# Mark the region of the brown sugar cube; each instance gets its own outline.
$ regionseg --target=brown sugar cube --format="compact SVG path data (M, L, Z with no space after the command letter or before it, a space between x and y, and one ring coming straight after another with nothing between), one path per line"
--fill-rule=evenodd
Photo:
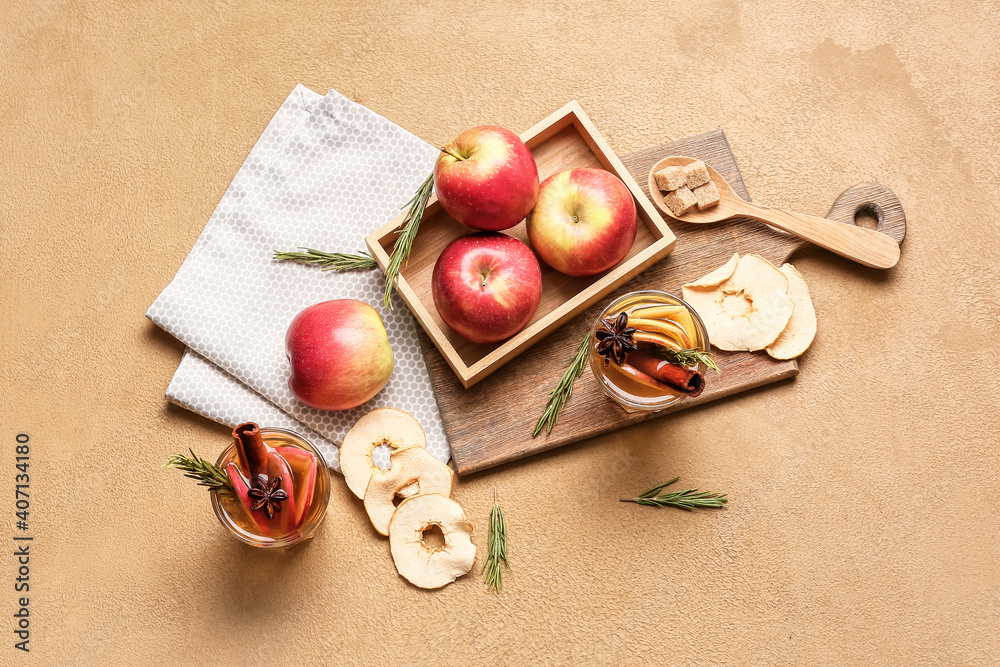
M696 188L709 182L711 179L705 163L699 160L683 167L685 177L687 186L692 189Z
M717 205L720 201L720 195L716 185L711 181L692 190L697 200L697 206L700 211Z
M666 192L671 192L685 186L686 180L683 167L679 166L668 166L654 174L657 185L660 190Z
M684 186L676 190L665 195L664 200L667 205L675 216L680 217L691 209L697 205L697 198L691 189L686 186Z

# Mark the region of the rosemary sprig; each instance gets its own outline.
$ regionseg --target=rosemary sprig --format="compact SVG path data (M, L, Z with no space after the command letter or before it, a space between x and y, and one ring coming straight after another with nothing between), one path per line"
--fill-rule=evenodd
M191 457L181 454L172 455L162 467L167 468L173 468L185 471L185 476L192 479L198 480L199 485L205 486L223 496L236 497L235 489L225 472L216 465L199 458L190 448Z
M710 352L704 352L695 348L685 348L678 350L672 350L665 347L660 347L661 355L667 361L683 366L690 366L700 362L717 373L721 372L714 360Z
M403 222L397 232L398 236L393 247L385 274L384 305L392 309L391 298L393 287L403 265L407 260L428 200L433 190L433 171L425 180L407 205L408 210Z
M507 545L506 522L503 512L497 500L496 488L494 488L494 504L491 511L488 535L488 554L482 570L488 588L499 593L502 587L503 573L503 566L511 570L507 555Z
M630 502L653 507L674 507L690 511L694 511L700 508L722 508L728 501L727 495L693 489L678 491L657 495L664 488L677 482L680 478L676 477L667 482L653 487L645 491L636 498L621 498L620 502Z
M273 260L284 260L308 264L317 264L321 266L323 271L329 271L364 270L376 268L377 264L373 258L366 253L362 252L357 254L341 253L329 253L309 248L299 247L303 252L289 252L274 250Z
M559 415L563 407L572 394L574 382L583 372L589 349L591 335L589 330L578 348L575 356L570 366L565 372L552 392L543 413L536 424L532 433L533 438L537 436L544 430L549 434L558 420Z

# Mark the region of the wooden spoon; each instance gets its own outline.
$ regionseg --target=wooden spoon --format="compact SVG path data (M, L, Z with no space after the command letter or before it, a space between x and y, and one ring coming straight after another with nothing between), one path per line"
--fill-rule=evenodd
M694 158L679 156L671 156L658 161L649 172L649 196L661 211L674 219L689 223L713 223L738 216L758 220L800 237L840 255L869 267L887 269L892 267L899 261L900 249L896 241L886 234L867 228L839 223L823 218L753 204L740 198L720 174L708 166L709 175L720 192L720 204L704 210L693 209L681 216L675 216L665 202L663 195L656 183L654 174L668 166L682 166L695 162Z

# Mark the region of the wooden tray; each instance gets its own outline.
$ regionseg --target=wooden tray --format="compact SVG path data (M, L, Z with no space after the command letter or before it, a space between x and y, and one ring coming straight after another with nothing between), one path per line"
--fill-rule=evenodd
M621 162L577 102L572 101L520 136L534 155L541 180L559 171L579 167L602 167L620 177L635 197L639 222L636 238L630 251L616 267L600 275L583 278L569 277L541 263L543 287L540 305L526 327L512 338L497 344L475 344L464 339L444 323L434 306L431 290L431 275L437 258L446 245L456 238L474 231L449 217L433 195L429 200L408 262L397 279L397 289L464 388L472 386L542 339L571 318L669 253L674 246L675 237L642 188ZM385 271L404 213L366 238L367 246L381 269ZM526 227L524 221L504 232L527 242Z
M754 221L736 220L710 225L672 224L677 237L677 248L666 258L555 332L513 362L470 390L463 388L433 345L421 336L436 396L452 449L454 465L459 474L471 473L760 386L795 376L799 372L797 362L773 360L764 353L731 353L715 351L722 375L710 374L708 387L698 399L681 401L660 413L629 415L603 395L587 367L552 433L532 439L530 434L555 384L570 362L580 340L607 302L626 292L644 288L662 289L679 295L681 285L723 264L734 252L759 254L778 265L807 242ZM717 131L623 156L623 161L634 177L644 183L650 166L666 155L685 155L702 159L724 176L742 198L750 198L723 131ZM905 218L898 200L887 187L865 183L843 192L825 217L853 225L856 212L866 210L879 220L878 228L901 243L905 234Z

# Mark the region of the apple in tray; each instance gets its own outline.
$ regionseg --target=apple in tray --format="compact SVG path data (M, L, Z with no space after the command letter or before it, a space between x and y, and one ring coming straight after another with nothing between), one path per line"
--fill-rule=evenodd
M508 229L518 224L534 206L539 192L539 177L534 157L521 139L511 131L495 126L481 126L464 131L445 145L435 164L434 173L435 192L442 207L455 220L475 229L493 231Z
M494 232L479 232L455 239L444 250L435 262L431 283L433 300L440 315L447 325L469 341L476 343L495 343L510 337L522 329L530 320L540 303L542 284L540 265L534 254L525 243L511 236Z
M289 387L296 398L311 407L323 410L343 410L359 406L372 398L387 384L394 367L394 356L380 315L372 306L356 300L344 299L323 302L307 307L294 318L286 332L285 344L287 357L291 365Z
M527 218L527 233L532 246L544 262L558 271L573 276L589 276L604 272L617 264L629 253L637 232L637 214L635 202L629 190L619 178L607 170L592 168L578 168L555 173L541 184L537 204Z

